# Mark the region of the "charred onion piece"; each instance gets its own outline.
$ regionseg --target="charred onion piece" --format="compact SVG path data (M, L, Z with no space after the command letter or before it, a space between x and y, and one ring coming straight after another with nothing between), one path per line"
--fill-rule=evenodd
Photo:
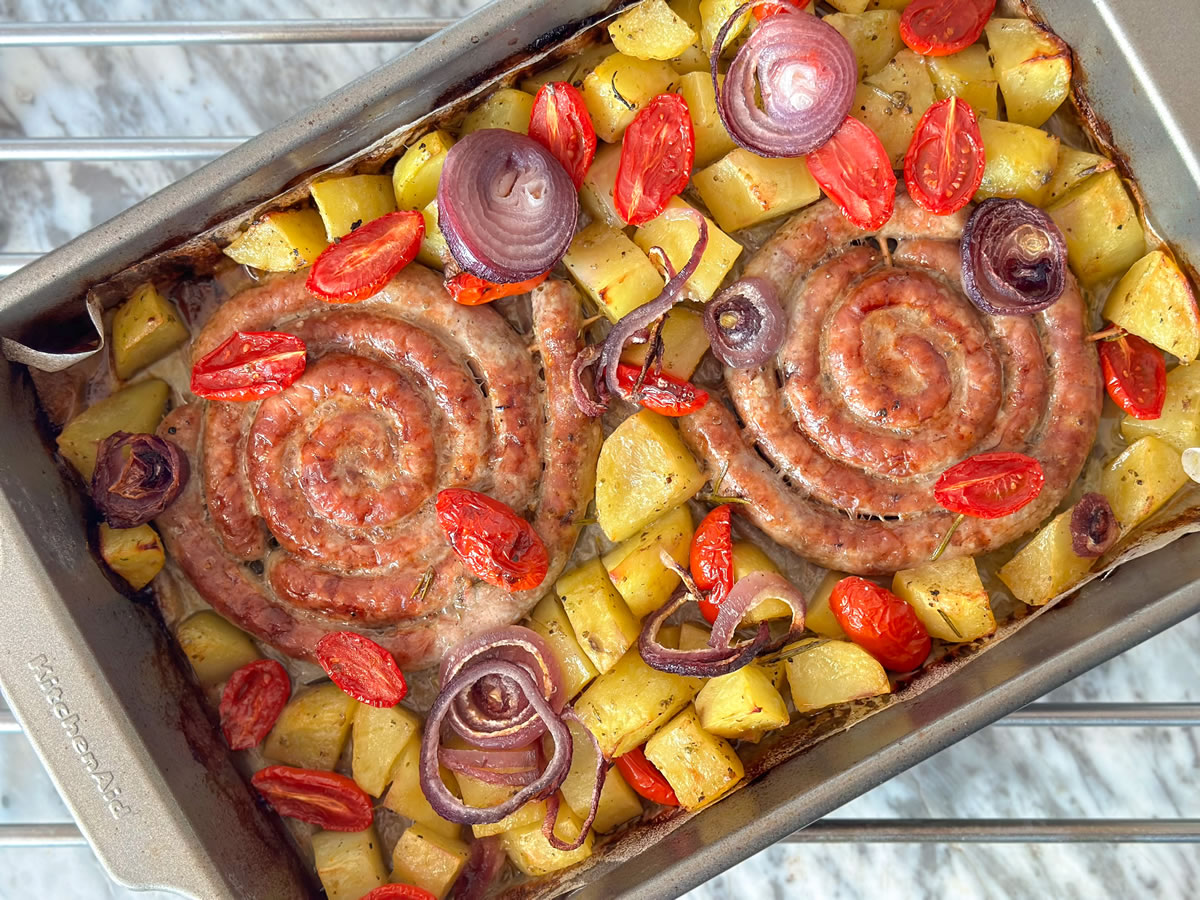
M776 289L771 282L755 277L746 277L728 287L704 306L703 323L714 355L726 365L733 368L747 368L757 366L774 356L781 346L785 336L784 312L778 300Z
M961 241L963 287L968 296L979 309L991 315L1031 315L1047 308L1061 297L1066 287L1067 252L1063 235L1047 214L1027 202L1015 199L991 198L979 205L968 220Z
M470 854L464 868L454 884L450 896L455 900L482 900L489 893L489 889L501 872L508 858L498 835L481 838L477 837L470 842Z
M756 571L738 579L719 607L710 637L710 646L719 647L731 644L737 627L748 612L764 600L774 598L788 605L793 612L787 634L775 644L782 646L798 637L804 629L806 610L806 601L802 594L780 574L766 571Z
M1084 495L1073 509L1070 524L1073 551L1078 556L1085 558L1098 558L1108 551L1118 539L1120 530L1110 503L1103 494L1092 492Z
M565 253L574 234L578 216L578 197L570 176L549 150L525 135L501 129L484 129L465 136L447 154L437 192L439 224L454 260L467 272L493 283L504 284L530 280L552 269Z
M132 528L149 522L173 502L185 485L189 476L189 464L185 453L174 442L149 434L134 434L118 431L101 441L98 448L96 465L91 484L92 497L107 523L114 528Z
M573 708L568 708L563 714L563 719L575 722L591 742L595 763L595 780L588 813L580 827L579 833L576 839L569 843L559 838L554 832L559 805L559 794L552 795L547 801L547 810L542 829L543 835L554 848L563 852L571 852L582 846L585 841L597 815L601 796L609 765L602 752L597 738L578 715Z
M856 55L845 37L818 17L788 8L760 22L734 57L722 86L717 79L719 62L728 32L753 4L744 4L723 24L716 37L710 57L710 67L720 118L733 139L746 149L765 157L799 157L825 144L842 123L850 109L858 79Z
M638 642L639 652L646 664L658 670L691 677L715 677L733 672L752 662L757 655L765 649L770 639L768 623L761 623L754 638L740 644L723 647L713 646L710 638L710 647L684 651L666 647L659 642L658 633L668 618L693 598L682 586L660 609L648 616L643 625Z
M581 412L590 417L599 417L607 410L610 398L606 383L603 378L595 378L596 397L593 399L583 379L583 372L598 362L602 345L588 345L581 350L572 364L571 373L571 385L576 403Z

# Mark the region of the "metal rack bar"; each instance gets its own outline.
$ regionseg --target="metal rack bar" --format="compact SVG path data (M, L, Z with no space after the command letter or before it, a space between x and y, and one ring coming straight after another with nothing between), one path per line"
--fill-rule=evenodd
M0 162L101 161L157 160L161 161L208 160L236 147L246 141L248 137L58 137L54 138L13 138L0 140Z
M246 21L98 22L56 22L0 23L0 47L45 46L138 46L206 44L304 44L382 42L412 42L424 40L457 20L451 18L423 17L368 19L311 19Z
M78 828L74 823L59 823L55 824L0 824L0 848L66 846L86 846L87 842Z

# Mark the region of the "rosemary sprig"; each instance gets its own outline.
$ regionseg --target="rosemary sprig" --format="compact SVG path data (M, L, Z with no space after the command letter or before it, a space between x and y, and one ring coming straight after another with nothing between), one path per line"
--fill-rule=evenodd
M945 611L939 608L937 611L942 618L959 640L964 640L963 635Z
M432 584L434 577L434 569L431 567L426 570L417 586L414 589L410 597L411 601L415 604L419 604L424 598Z
M720 487L728 471L729 463L727 460L723 465L717 477L713 482L712 491L698 495L698 499L714 505L735 504L749 504L750 501L742 497L722 495L719 493Z

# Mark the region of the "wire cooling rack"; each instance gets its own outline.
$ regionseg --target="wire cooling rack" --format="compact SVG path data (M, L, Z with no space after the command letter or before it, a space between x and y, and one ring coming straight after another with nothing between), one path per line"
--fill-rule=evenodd
M0 48L41 46L130 46L218 44L412 43L429 37L455 20L445 18L319 19L321 20L18 23L0 23ZM921 819L899 818L869 819L832 818L819 821L784 839L794 843L1200 843L1200 818L1069 819ZM205 161L235 147L248 137L173 136L167 137L23 137L0 139L0 162L85 161ZM1200 703L1059 703L1039 702L1014 713L991 727L1030 728L1061 727L1200 727ZM74 823L0 824L0 847L42 847L87 845ZM41 254L4 252L0 254L0 278L37 258ZM10 711L0 707L0 734L20 734L20 729Z

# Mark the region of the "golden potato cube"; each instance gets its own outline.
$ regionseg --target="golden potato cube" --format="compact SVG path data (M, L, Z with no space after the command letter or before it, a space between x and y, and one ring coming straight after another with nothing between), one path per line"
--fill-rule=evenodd
M534 95L514 88L503 88L488 95L480 105L467 114L460 129L460 136L464 137L472 132L485 129L502 129L523 134L528 133L534 100Z
M243 666L260 659L260 655L249 635L242 631L212 610L202 610L188 617L177 627L175 635L178 644L188 658L197 678L205 688L213 688L225 682L232 673Z
M687 22L670 9L665 0L647 0L622 13L608 28L613 45L620 53L643 60L669 60L685 52L697 40L697 35Z
M463 800L467 805L481 808L498 806L522 790L520 786L497 784L493 785L464 774L458 773L457 781ZM475 837L485 837L534 824L541 825L546 813L546 801L529 801L497 823L471 826ZM448 745L460 748L469 748L469 744L453 738Z
M1104 318L1132 333L1147 340L1186 363L1195 360L1200 353L1200 316L1192 290L1187 278L1173 259L1161 250L1155 250L1134 264L1112 290L1103 311Z
M590 683L599 673L580 645L575 632L561 604L553 594L547 594L530 614L529 626L545 639L563 671L565 689L569 698L573 698Z
M658 296L663 291L664 281L648 257L621 230L596 221L576 234L563 260L566 267L579 285L609 319L615 322L624 315Z
M295 694L285 707L263 745L263 753L267 758L280 763L301 768L331 770L335 767L345 746L358 703L334 684L328 683L305 689Z
M785 701L774 685L770 674L759 666L751 664L725 675L709 679L693 701L701 726L709 733L728 738L738 738L748 733L763 732L779 728L787 724L790 718Z
M615 52L599 64L596 69L585 77L582 93L597 135L602 141L617 143L640 109L654 97L667 91L673 82L676 74L669 64L656 60L641 60Z
M419 262L431 268L441 271L450 257L449 249L445 238L439 227L437 201L435 200L422 210L422 214L425 225L425 231L417 257Z
M665 318L661 332L663 350L660 362L663 372L685 380L690 378L710 346L707 334L704 329L702 314L692 309L681 305L673 308ZM649 343L630 344L622 354L620 361L641 366L644 362L649 349Z
M551 846L542 832L542 821L536 823L513 829L503 835L502 844L511 861L524 874L534 877L548 874L581 862L591 856L595 839L590 831L579 848L572 851L562 851ZM560 803L554 827L554 833L561 841L572 843L578 838L582 828L582 822L566 803Z
M697 36L693 43L680 54L670 60L672 67L680 74L695 72L710 72L710 56L704 51L699 33L702 27L702 21L699 10L699 0L669 0L669 7L694 30Z
M612 53L612 48L608 41L603 41L573 53L562 62L548 69L541 70L530 75L520 83L521 89L534 95L546 84L553 82L566 82L577 88L581 88L587 74L594 70L600 63Z
M680 211L694 209L680 199L672 198L662 214L638 228L634 235L634 241L647 255L655 245L662 249L677 272L687 264L698 238L698 228L692 220L679 215ZM742 245L728 236L706 217L708 232L708 242L697 268L684 287L683 297L704 303L713 296L743 250Z
M976 44L956 53L946 56L928 58L928 65L934 85L936 99L940 100L957 97L967 102L972 108L978 118L998 119L999 114L998 85L987 50L981 45Z
M402 749L389 776L391 786L382 802L384 806L411 821L448 838L456 839L461 836L461 825L445 820L435 812L425 796L420 784L419 767L421 736L419 731ZM442 780L451 791L457 795L459 791L457 780L452 772L442 766L440 772Z
M323 222L330 241L343 237L369 221L398 210L391 176L385 175L352 175L319 181L311 185L310 192Z
M867 9L888 9L902 11L913 1L911 0L870 0Z
M1134 204L1115 170L1111 170L1087 179L1074 191L1058 200L1047 208L1047 212L1063 232L1068 250L1068 261L1079 280L1086 286L1092 286L1123 273L1146 252L1144 231Z
M165 552L159 536L149 524L123 529L113 528L102 522L99 527L99 551L106 564L136 590L140 590L152 581L161 570L165 562Z
M865 79L858 85L850 111L851 115L867 124L881 140L894 168L901 168L903 160L921 117L934 101L934 88L924 57L904 48L881 70Z
M621 155L621 144L600 144L595 157L584 178L580 187L580 202L584 209L593 220L619 230L624 228L626 224L617 212L614 197L614 188Z
M560 576L556 585L556 591L583 650L601 674L608 672L637 640L639 632L638 622L614 585L600 560L595 558Z
M868 8L870 4L869 0L828 0L829 5L843 13L856 14L862 13Z
M978 202L993 197L1018 198L1034 205L1042 205L1047 197L1059 150L1059 139L1040 129L993 119L982 119L979 123L984 145L986 161L983 179L974 199Z
M641 410L621 423L603 442L597 465L597 482L595 498L598 523L610 540L622 542L665 513L691 499L704 485L706 478L669 419L648 410Z
M1121 434L1130 444L1145 436L1155 436L1173 447L1181 453L1189 447L1200 446L1200 366L1176 366L1167 376L1165 400L1162 413L1158 419L1146 420L1125 416L1121 424Z
M694 621L685 621L679 627L679 632L676 642L676 648L683 650L690 650L703 648L709 644L711 629L704 624ZM665 628L660 631L660 638L666 632Z
M574 751L569 773L560 790L564 801L582 822L590 811L595 779L595 751L582 726L570 720L567 725L572 734ZM606 833L642 814L643 809L640 799L614 766L607 771L592 829L597 833Z
M124 380L139 370L164 357L188 340L189 331L171 303L149 282L138 287L115 313L112 324L112 353L114 368L118 378Z
M819 199L820 189L810 173L805 158L789 158L769 159L758 156L743 148L736 148L713 164L695 173L692 183L715 219L726 232L733 232L793 212Z
M999 570L998 576L1009 588L1015 598L1028 605L1041 606L1067 590L1088 572L1094 560L1081 557L1074 553L1070 527L1071 509L1057 516L1045 526Z
M701 20L700 35L702 48L706 56L710 55L718 33L727 20L731 18L742 4L736 0L700 0L698 7ZM725 44L721 52L726 55L733 53L737 45L737 39L752 19L748 9L737 23L732 25L725 36Z
M806 627L817 634L826 637L841 640L848 640L847 636L830 608L830 600L833 588L848 574L838 571L828 571L808 599L805 621Z
M679 80L678 92L686 101L693 126L695 142L694 169L699 169L709 165L736 147L735 143L722 122L716 103L716 97L710 72L707 68L685 74ZM723 83L724 75L718 75L719 80Z
M891 687L886 673L881 664L864 649L851 642L821 638L800 640L783 649L782 654L786 660L787 678L796 712L813 711L836 704L891 693Z
M424 136L406 150L397 162L392 175L393 188L397 207L401 210L416 210L425 208L436 199L438 182L448 152L454 142L453 136L440 129Z
M407 744L421 732L421 721L419 716L401 707L379 708L363 704L356 708L352 726L352 773L354 781L372 797L382 797L392 775L396 761Z
M277 272L296 271L310 265L329 244L322 216L315 209L306 208L269 213L254 222L224 250L225 254L238 263L264 271Z
M1136 441L1105 468L1101 476L1101 491L1109 500L1114 514L1124 533L1129 531L1153 515L1188 481L1178 450L1154 436L1146 436Z
M67 423L56 439L58 450L89 484L95 468L98 443L118 431L133 433L153 433L165 414L169 390L167 383L157 378L148 378L127 386L85 409Z
M985 30L1000 90L1005 100L1007 119L1012 122L1036 127L1046 122L1062 103L1069 92L1072 66L1070 49L1062 40L1046 29L1026 19L1011 19L993 18L986 25Z
M1048 200L1052 202L1068 194L1089 177L1115 168L1115 163L1105 157L1060 144L1057 164L1051 179Z
M904 46L899 33L900 13L890 10L875 10L857 13L835 13L824 17L824 21L842 34L853 49L859 65L859 80L876 73L883 69Z
M387 882L388 875L383 858L382 845L373 824L364 831L355 832L317 831L311 838L316 871L329 900L359 900L366 894Z
M726 740L705 730L694 707L688 706L646 742L645 755L661 772L673 789L682 807L688 810L696 810L709 805L734 788L744 776L743 765L732 745Z
M911 606L932 637L951 642L968 642L993 633L997 627L987 592L979 576L975 561L971 556L950 559L946 558L895 573L892 591Z
M754 572L761 571L779 573L779 568L760 548L751 543L743 541L735 541L733 545L733 565L735 582ZM792 614L791 607L780 599L768 597L761 601L749 610L743 621L744 626L779 618L790 618Z
M470 854L470 848L465 842L445 836L419 825L413 825L404 831L393 849L391 878L393 882L410 884L426 890L440 900L448 894L465 865Z
M605 757L613 758L639 746L682 708L688 705L702 684L701 679L689 678L657 670L645 664L636 648L631 648L612 670L596 679L574 705L585 725L595 734Z
M636 618L641 619L660 608L669 598L679 583L679 576L663 564L660 554L665 549L675 561L686 569L693 532L692 516L686 505L681 505L615 547L603 556L602 561L614 585Z

